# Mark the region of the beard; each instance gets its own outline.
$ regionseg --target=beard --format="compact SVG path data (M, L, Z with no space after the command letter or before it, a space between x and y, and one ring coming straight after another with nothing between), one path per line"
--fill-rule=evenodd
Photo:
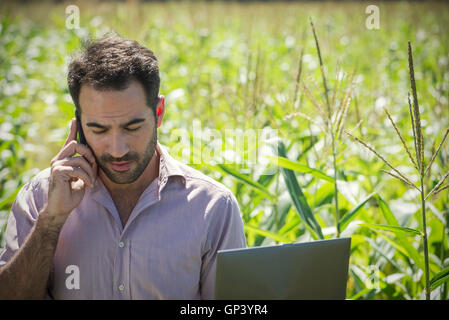
M147 146L144 152L141 154L132 151L128 153L124 156L120 158L115 158L108 154L104 154L99 157L95 156L98 164L99 168L101 168L108 178L113 182L117 184L129 184L135 182L142 174L145 170L152 159L155 153L157 142L157 126L154 126L153 134L150 141ZM135 168L130 171L122 172L117 172L109 169L106 163L113 162L120 162L123 161L135 161Z

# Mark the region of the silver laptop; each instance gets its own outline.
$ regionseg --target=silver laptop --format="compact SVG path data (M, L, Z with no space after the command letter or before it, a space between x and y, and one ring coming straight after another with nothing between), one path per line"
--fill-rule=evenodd
M215 299L237 300L244 299L255 300L322 299L331 300L345 299L350 251L351 238L337 238L339 239L321 240L310 242L286 244L281 245L224 250L218 251L217 262L215 292Z

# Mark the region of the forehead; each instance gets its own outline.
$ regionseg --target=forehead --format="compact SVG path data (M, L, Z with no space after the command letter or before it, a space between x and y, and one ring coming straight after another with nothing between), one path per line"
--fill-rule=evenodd
M122 90L110 89L95 89L93 85L84 84L81 88L79 98L79 102L83 117L86 120L119 120L137 116L144 116L151 111L147 104L145 91L140 82L134 80L129 83L128 87Z

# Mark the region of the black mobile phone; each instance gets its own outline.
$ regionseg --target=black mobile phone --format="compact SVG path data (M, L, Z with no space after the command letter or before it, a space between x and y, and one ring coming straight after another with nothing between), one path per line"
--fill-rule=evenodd
M81 124L80 115L77 109L75 112L75 113L77 124L77 133L78 131L77 140L78 142L87 146L87 144L83 131Z

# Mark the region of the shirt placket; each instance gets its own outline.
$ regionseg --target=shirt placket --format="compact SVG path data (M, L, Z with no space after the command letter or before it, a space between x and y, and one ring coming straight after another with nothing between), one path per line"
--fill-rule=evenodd
M122 235L117 243L115 261L113 271L113 295L115 300L131 299L130 290L130 281L129 277L130 263L130 242Z

